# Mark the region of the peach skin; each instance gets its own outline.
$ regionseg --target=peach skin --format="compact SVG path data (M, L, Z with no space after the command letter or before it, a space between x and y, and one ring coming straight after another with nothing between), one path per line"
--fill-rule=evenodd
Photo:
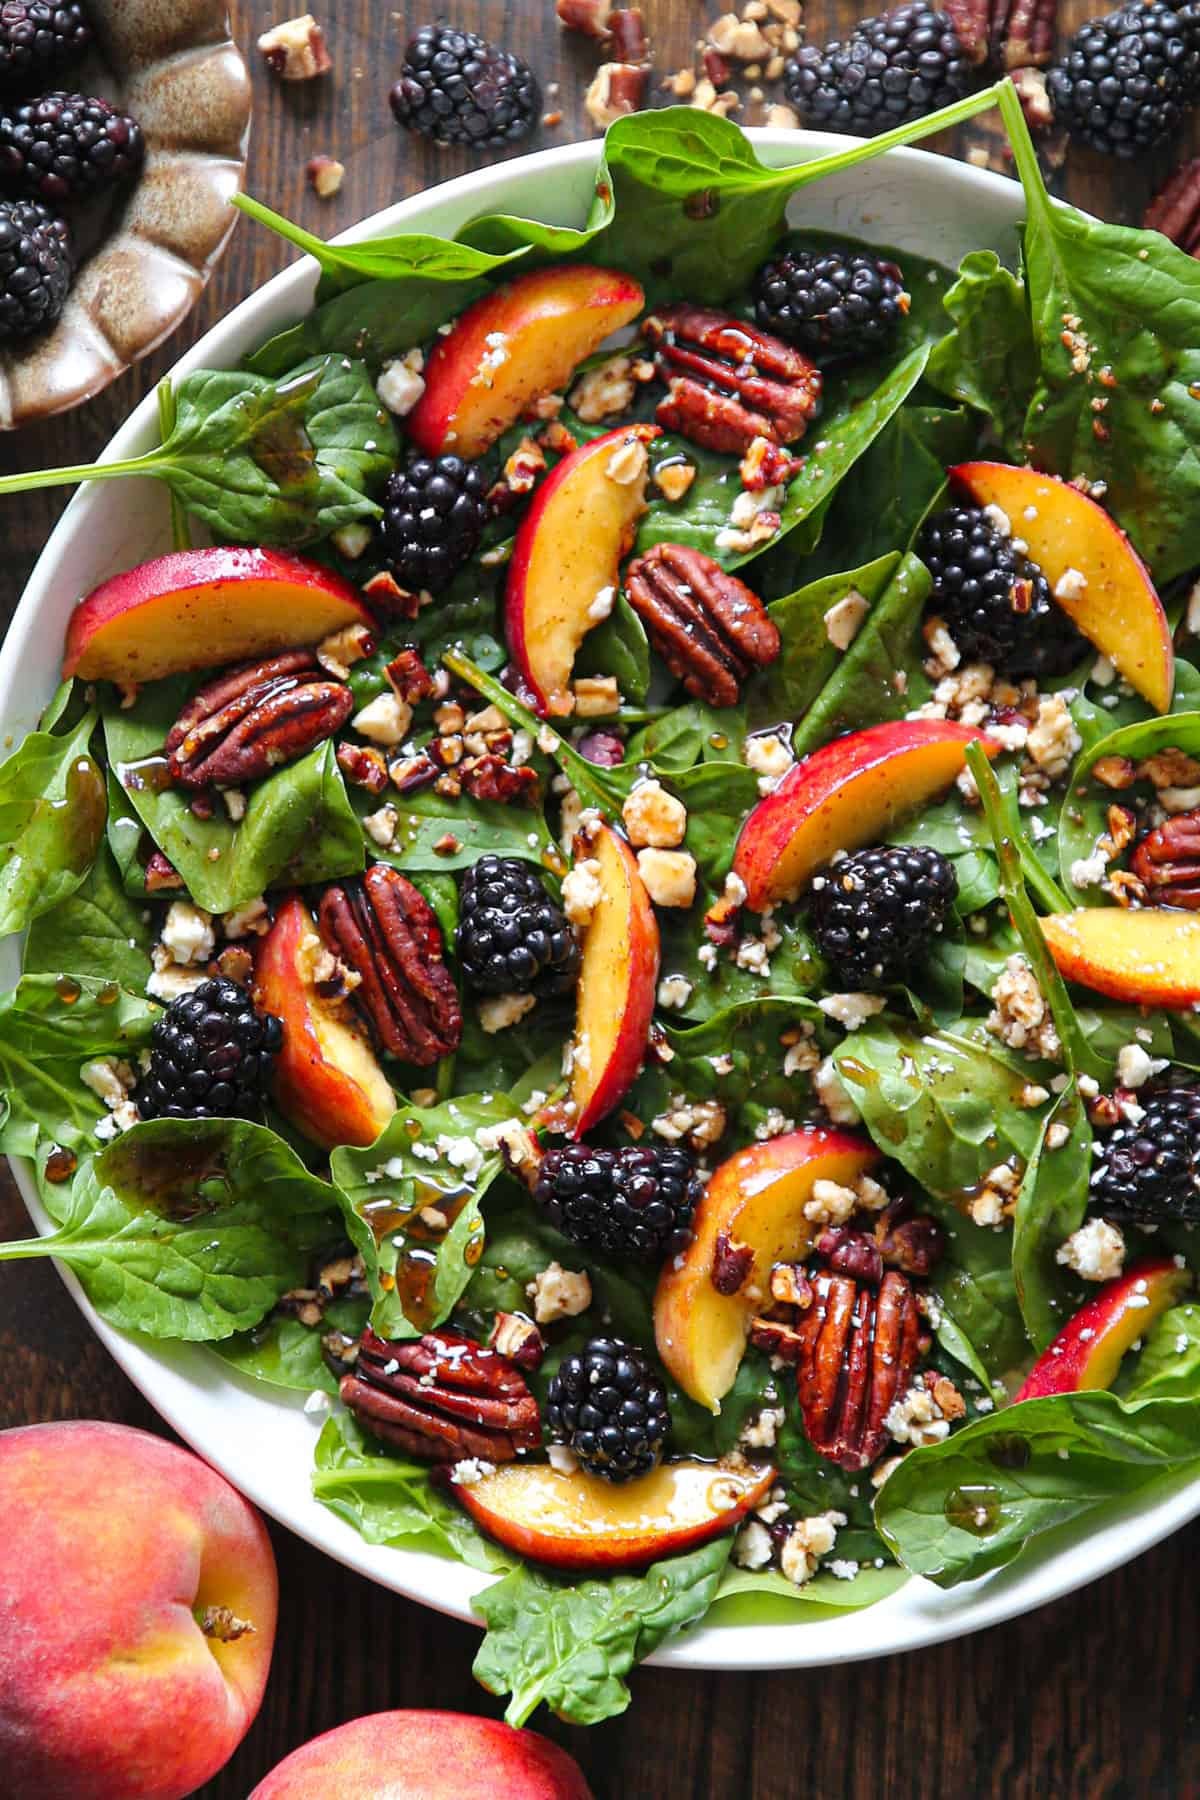
M1049 1347L1041 1354L1014 1398L1014 1403L1047 1395L1109 1388L1116 1377L1123 1356L1160 1315L1176 1303L1191 1286L1191 1271L1177 1267L1171 1256L1145 1259L1103 1286L1065 1325Z
M657 921L631 848L610 826L599 826L585 852L598 862L602 896L583 934L571 1071L571 1097L575 1106L573 1133L579 1139L618 1104L639 1071L647 1048L660 962L660 937Z

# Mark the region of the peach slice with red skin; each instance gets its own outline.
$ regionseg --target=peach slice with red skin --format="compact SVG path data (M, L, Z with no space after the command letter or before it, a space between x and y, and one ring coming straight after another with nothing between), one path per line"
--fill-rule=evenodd
M597 598L618 585L620 561L630 548L643 510L647 466L644 445L660 433L657 425L635 424L618 428L578 447L560 462L538 490L516 534L506 584L505 620L508 645L539 714L567 714L574 703L568 686L577 651L594 623ZM632 455L634 472L630 479L623 470Z
M449 332L437 339L424 368L424 392L404 422L410 440L428 455L451 453L470 459L478 458L541 397L562 389L578 364L595 351L609 335L635 319L645 304L642 289L630 276L585 263L533 270L487 293L460 315Z
M283 1042L273 1069L272 1092L280 1111L310 1140L328 1149L341 1144L368 1145L378 1137L396 1110L395 1097L364 1032L345 1014L317 994L312 975L314 960L323 950L314 919L298 894L284 899L267 934L259 942L255 967L255 996L261 1007L283 1020Z
M617 1105L639 1072L647 1047L659 971L660 937L656 917L630 846L613 828L601 824L586 843L586 855L598 863L601 896L582 934L582 954L576 1001L576 1026L572 1049L571 1098L574 1104L573 1134L579 1138Z
M715 1412L736 1378L753 1316L769 1302L770 1269L777 1262L800 1260L823 1228L804 1214L818 1178L849 1186L879 1160L880 1153L867 1138L824 1128L805 1128L747 1147L726 1160L714 1173L694 1214L692 1242L682 1254L667 1262L660 1275L653 1308L657 1349L666 1368L690 1397ZM736 1292L724 1293L713 1282L718 1256L742 1245L753 1254Z
M315 643L331 633L356 623L374 631L374 620L355 589L334 572L304 558L281 551L254 548L216 547L168 554L111 577L80 602L69 619L62 676L134 684L194 669L215 667Z
M1123 1356L1163 1313L1175 1304L1192 1285L1191 1271L1178 1267L1171 1256L1144 1259L1101 1288L1065 1325L1034 1365L1014 1399L1014 1403L1049 1395L1109 1388L1116 1377Z
M1029 557L1044 573L1058 605L1117 670L1160 714L1169 711L1174 685L1174 656L1171 630L1149 572L1117 523L1090 497L1066 481L1028 468L983 461L959 465L949 471L952 482L978 506L994 505L1008 518L1013 536L1027 544Z
M1048 915L1039 922L1057 968L1065 978L1117 1000L1167 1008L1185 1007L1200 1001L1200 917L1197 913L1157 907L1138 908L1100 907Z
M644 1565L694 1547L728 1531L768 1494L775 1479L775 1470L684 1460L665 1464L629 1482L614 1484L580 1470L565 1475L547 1464L509 1463L469 1484L450 1481L452 1492L480 1527L501 1544L533 1560L556 1568L607 1572Z
M829 742L793 765L775 790L758 802L741 828L732 867L746 888L746 904L758 912L798 894L835 854L881 840L895 821L915 811L952 783L965 764L967 746L978 741L990 756L1000 748L975 728L943 720L901 720L869 727Z

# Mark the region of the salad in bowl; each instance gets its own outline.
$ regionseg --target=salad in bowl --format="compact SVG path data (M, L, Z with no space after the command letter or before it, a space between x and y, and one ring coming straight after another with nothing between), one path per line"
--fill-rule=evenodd
M914 127L778 169L729 121L678 109L627 118L609 130L588 218L575 226L491 213L446 239L409 232L326 246L249 199L243 207L318 259L315 305L232 368L194 371L161 393L162 445L139 456L8 480L0 488L147 477L168 487L175 548L103 578L69 613L58 693L0 771L0 918L22 940L19 978L0 1006L4 1150L27 1170L48 1228L0 1257L57 1257L110 1330L209 1348L208 1369L315 1416L314 1498L392 1556L435 1550L480 1572L478 1677L523 1721L541 1700L583 1722L621 1709L629 1667L714 1608L807 1620L879 1605L916 1576L950 1589L1008 1565L1049 1532L1102 1530L1107 1512L1200 1464L1200 1320L1193 1297L1200 1198L1200 615L1191 584L1200 559L1200 268L1157 234L1104 225L1048 200L1012 88L1007 83ZM788 202L815 183L992 103L1007 125L1026 204L1018 267L978 249L957 267L807 227Z

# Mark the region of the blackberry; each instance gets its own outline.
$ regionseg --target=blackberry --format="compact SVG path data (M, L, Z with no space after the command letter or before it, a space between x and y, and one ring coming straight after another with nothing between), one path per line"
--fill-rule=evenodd
M0 83L7 87L28 86L55 73L79 58L91 42L92 34L81 5L72 0L3 0L0 4Z
M144 139L138 122L99 97L58 92L44 95L0 116L0 183L56 205L91 196L138 172L144 157Z
M821 952L834 967L838 980L851 990L874 989L902 979L929 949L932 939L939 934L959 888L953 862L929 847L883 845L853 852L829 865L812 883L808 904L809 922Z
M533 868L519 860L489 854L480 858L467 872L462 885L456 947L464 979L475 991L491 994L518 992L547 997L564 994L575 986L580 960L579 944L563 912L552 899Z
M704 1188L688 1154L683 1148L626 1147L614 1150L578 1144L549 1150L541 1162L534 1193L553 1225L574 1243L612 1256L659 1260L682 1250L690 1239L692 1214Z
M659 1462L671 1422L664 1385L639 1349L618 1339L593 1338L577 1353L564 1358L550 1382L544 1409L547 1439L567 1444L585 1470L616 1483L650 1472Z
M803 45L787 65L785 80L790 101L817 126L869 136L938 110L969 92L974 72L948 14L914 3L896 11L862 21L847 38L823 46Z
M143 1118L255 1117L260 1112L262 1097L274 1058L283 1043L280 1019L257 1011L247 988L221 977L206 980L171 1003L152 1029L149 1069L133 1095Z
M815 251L791 250L761 266L752 285L757 323L803 350L820 362L871 354L889 345L910 305L900 269L894 263L848 247L832 246Z
M415 592L440 593L475 550L485 523L487 483L480 467L451 454L432 458L416 455L388 478L384 496L383 543L399 583Z
M390 92L390 104L397 122L438 142L485 147L513 143L529 135L542 109L540 85L528 64L514 54L499 49L480 36L438 24L423 27L407 44L401 75Z
M1169 1221L1200 1223L1200 1088L1174 1087L1138 1096L1145 1113L1138 1123L1122 1122L1096 1142L1090 1185L1090 1201L1097 1210L1151 1225Z
M1131 5L1087 22L1070 40L1046 77L1056 123L1076 140L1118 157L1129 158L1153 147L1176 128L1185 109L1196 99L1200 76L1200 24L1191 4L1175 7L1153 0L1148 5Z
M942 619L966 661L983 660L1014 679L1062 675L1074 667L1088 651L1088 644L1054 600L1043 572L990 523L982 509L970 506L951 506L930 517L923 529L917 550L933 578L928 610Z
M73 257L69 227L46 208L34 201L0 201L0 341L27 338L52 326L62 313L73 270Z

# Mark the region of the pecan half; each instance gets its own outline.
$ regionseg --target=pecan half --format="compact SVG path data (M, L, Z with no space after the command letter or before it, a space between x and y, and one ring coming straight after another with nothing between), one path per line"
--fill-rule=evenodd
M939 1222L928 1214L915 1214L912 1201L906 1198L892 1203L877 1217L873 1236L885 1266L896 1268L909 1275L927 1276L940 1261L945 1249L945 1234Z
M689 693L714 707L735 706L751 669L771 663L781 651L780 633L756 594L741 581L700 550L662 542L629 565L625 585L629 603L643 621L652 644Z
M360 1422L377 1437L425 1461L452 1463L467 1457L496 1463L514 1460L519 1450L537 1448L541 1440L538 1405L522 1374L510 1360L455 1330L444 1328L413 1341L389 1342L368 1329L360 1339L355 1367L339 1384L340 1397Z
M1143 837L1132 855L1132 871L1159 904L1191 910L1200 910L1200 809L1176 815Z
M360 977L352 999L366 1017L384 1051L418 1066L428 1066L458 1047L462 1031L462 1012L455 984L445 963L441 932L432 909L413 885L391 866L375 862L360 881L340 883L327 888L318 907L318 926L326 947Z
M655 415L660 425L714 451L741 454L759 436L784 445L800 439L817 410L822 388L821 372L802 353L759 328L719 312L682 302L662 308L644 321L643 332L656 351L656 369L669 388Z
M1147 207L1142 222L1145 228L1157 230L1186 252L1194 256L1200 251L1200 157L1184 163L1172 173Z
M886 1416L894 1401L909 1389L919 1353L920 1325L916 1297L906 1277L894 1270L887 1271L877 1291L846 1276L822 1269L811 1277L814 1291L813 1305L798 1317L797 1391L806 1432L818 1454L848 1470L863 1469L875 1461L887 1442Z
M198 789L218 784L228 786L254 780L303 755L333 735L347 719L354 705L350 687L325 675L310 650L293 650L269 659L238 665L202 687L186 705L167 736L165 748L170 774L182 786Z

